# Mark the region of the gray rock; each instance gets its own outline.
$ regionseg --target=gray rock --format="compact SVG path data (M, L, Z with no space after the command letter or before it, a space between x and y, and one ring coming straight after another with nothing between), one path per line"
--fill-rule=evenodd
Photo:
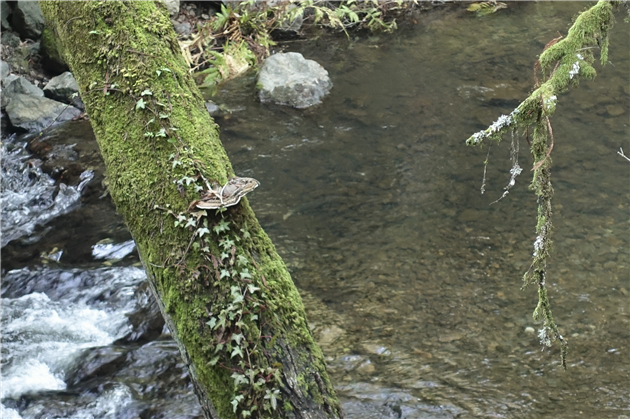
M219 114L220 112L220 107L215 103L209 100L205 104L206 108L208 112L211 116L215 116Z
M307 60L300 54L291 52L272 55L264 63L257 82L260 87L259 96L262 103L269 102L300 108L306 108L321 103L321 99L329 92L332 85L327 71L315 61Z
M301 30L304 20L303 14L299 14L292 21L286 20L281 22L278 29L281 31L297 33ZM289 11L293 9L298 6L290 3L286 10Z
M70 104L82 110L86 109L79 95L79 88L77 83L71 72L67 71L60 75L52 78L43 90L46 97L63 102L64 103Z
M2 87L5 88L22 76L13 75L15 74L11 74L9 75L8 75L2 79Z
M18 0L14 7L11 23L14 29L24 38L29 38L34 40L39 38L44 28L44 19L38 2L32 1Z
M1 35L1 40L2 44L12 48L15 48L19 46L20 42L20 41L19 37L12 32L4 31L3 31Z
M181 35L188 36L192 33L192 29L190 23L188 22L182 22L184 23L179 23L175 25L174 24L174 29L177 33Z
M54 123L71 120L80 115L81 111L71 106L43 97L38 97L21 94L16 94L10 101L6 109L7 114L13 126L32 132L40 131L50 126Z
M165 5L171 17L179 13L180 5L180 0L162 0Z
M14 96L19 95L27 95L37 97L44 97L44 91L34 85L24 77L15 75L10 75L2 80L3 87L2 94L1 107L4 108L8 105Z
M10 72L10 68L9 64L4 61L0 60L0 80L2 80L2 84L4 85L4 79L8 76Z
M1 2L0 0L0 21L2 30L12 30L8 21L8 17L10 16L11 12L9 5L6 0L2 0Z

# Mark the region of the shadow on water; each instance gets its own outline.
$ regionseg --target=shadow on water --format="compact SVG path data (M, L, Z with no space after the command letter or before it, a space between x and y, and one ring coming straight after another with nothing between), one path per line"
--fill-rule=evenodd
M533 62L548 41L566 30L569 20L585 3L522 2L483 19L472 17L460 5L415 16L416 23L390 35L374 35L352 39L323 37L316 41L287 43L282 46L319 62L327 69L335 86L322 105L304 111L259 104L253 95L254 77L224 85L217 100L234 111L215 118L237 175L256 177L262 185L247 198L289 267L303 296L313 331L323 349L348 418L546 417L563 418L585 417L616 418L630 416L628 381L630 374L628 296L630 272L628 222L630 165L615 153L620 146L629 151L630 47L621 14L611 36L610 64L600 70L597 79L559 97L558 110L553 119L555 141L553 170L555 216L554 251L549 270L549 290L556 320L570 343L567 373L560 368L558 348L541 350L531 315L537 300L535 288L520 291L520 278L529 265L535 234L536 201L527 187L532 173L525 169L506 198L492 205L509 180L509 141L491 148L485 195L479 193L487 150L465 148L464 140L516 106L531 91ZM158 320L138 333L134 322L157 315L139 279L139 268L112 268L85 270L22 270L3 275L3 330L13 327L11 336L3 333L3 374L23 360L34 361L14 376L16 385L3 392L3 403L26 418L57 411L75 417L196 417L199 413L175 349ZM35 231L45 239L8 244L3 250L3 262L30 249L32 260L13 260L11 267L39 265L39 252L67 241L68 261L85 267L96 242L105 237L128 240L109 203L73 212L76 222L59 221ZM50 322L49 312L57 313L67 335L77 334L72 319L79 310L122 326L115 330L101 325L93 330L93 337L76 339L71 349L78 357L51 366L28 352L52 353L66 341L55 336L28 341ZM45 370L48 384L33 383L30 391L19 389L32 384L19 378L36 367ZM518 136L521 167L532 167L525 137ZM88 293L59 292L74 283L94 288ZM120 279L117 290L102 288L109 276ZM21 328L30 315L35 321L26 335ZM78 232L89 242L76 243Z

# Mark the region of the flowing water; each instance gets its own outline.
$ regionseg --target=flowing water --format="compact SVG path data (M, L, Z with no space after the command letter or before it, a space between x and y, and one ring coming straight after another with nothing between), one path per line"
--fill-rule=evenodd
M553 123L554 243L548 283L554 317L570 343L567 372L562 371L558 347L542 350L531 314L538 300L534 287L520 291L522 275L530 264L535 236L536 200L527 187L532 173L525 169L508 195L496 204L510 178L510 142L520 143L519 164L526 169L532 165L526 138L518 135L490 148L485 195L480 193L487 150L464 147L464 140L514 108L531 91L533 62L547 42L565 32L571 17L586 3L522 2L479 20L457 5L415 16L415 23L392 34L286 43L282 47L320 62L328 71L335 86L322 105L305 111L259 104L252 93L256 79L248 77L224 86L216 100L234 111L215 118L237 175L256 177L262 184L248 199L288 265L304 299L313 331L324 351L348 418L423 418L480 417L525 418L624 418L630 416L629 294L630 286L629 163L616 153L620 146L630 153L630 44L622 13L611 35L610 65L599 69L598 77L559 97ZM2 316L3 417L71 417L75 418L194 417L200 413L175 348L160 323L140 326L133 312L155 317L140 270L133 267L119 222L101 216L82 227L86 242L73 243L62 233L75 228L66 221L73 213L57 218L37 243L16 239L3 249L3 264L18 269L3 273ZM37 255L54 246L68 250L58 263ZM70 265L71 255L94 247L91 253ZM34 257L13 262L27 248ZM112 236L118 248L97 241ZM98 258L111 259L104 268ZM98 201L111 212L111 203Z

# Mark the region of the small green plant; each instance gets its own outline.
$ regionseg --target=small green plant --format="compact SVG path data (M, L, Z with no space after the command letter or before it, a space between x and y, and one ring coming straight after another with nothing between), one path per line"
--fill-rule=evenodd
M246 224L239 228L234 223L224 218L227 208L216 209L216 222L212 226L206 210L177 214L167 210L175 219L175 226L192 231L193 248L202 253L206 262L194 267L188 278L200 278L202 270L207 270L206 278L213 278L213 282L207 279L204 286L216 288L215 299L206 306L207 315L206 328L201 332L209 337L203 349L210 357L209 366L227 368L232 365L230 370L234 393L232 401L233 412L242 418L264 417L272 414L277 408L280 397L281 372L278 365L268 365L262 333L265 308L264 304L266 283L263 275L259 274L251 255L245 254L241 247L236 244L251 238ZM236 358L238 367L233 367ZM184 266L182 258L179 266ZM216 255L211 249L217 249Z
M302 21L325 28L341 31L348 35L348 30L365 28L371 31L381 31L390 32L398 28L394 18L384 18L413 5L417 2L394 1L378 1L374 0L359 2L354 0L344 1L340 3L309 0L282 2L275 6L268 6L266 2L247 1L231 2L221 5L221 10L204 26L200 28L198 33L192 40L179 42L189 66L195 70L199 70L203 86L208 87L239 74L248 66L254 67L270 54L270 48L276 44L272 38L272 31L297 21Z

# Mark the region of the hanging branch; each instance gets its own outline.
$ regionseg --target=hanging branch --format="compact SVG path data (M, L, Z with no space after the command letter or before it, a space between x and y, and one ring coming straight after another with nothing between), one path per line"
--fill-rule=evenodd
M500 144L504 133L520 129L524 131L534 124L534 132L530 150L534 159L532 182L530 186L538 198L538 213L532 265L523 276L524 288L531 284L537 284L539 301L533 315L535 321L542 321L542 328L538 331L541 345L550 346L553 341L559 341L561 348L561 358L562 366L566 371L566 358L568 342L560 333L552 314L546 288L547 270L547 261L551 252L552 210L551 201L553 194L550 172L552 160L550 156L554 143L552 128L550 118L556 110L557 95L578 84L580 78L593 79L597 73L592 65L595 60L593 51L599 47L601 64L606 65L608 52L608 33L614 22L611 3L600 0L596 5L580 14L568 32L566 38L558 37L549 42L545 47L534 67L535 91L508 115L501 115L490 127L474 134L466 140L466 144L472 146L482 145L485 140L493 140ZM538 74L540 70L544 83L539 83Z

